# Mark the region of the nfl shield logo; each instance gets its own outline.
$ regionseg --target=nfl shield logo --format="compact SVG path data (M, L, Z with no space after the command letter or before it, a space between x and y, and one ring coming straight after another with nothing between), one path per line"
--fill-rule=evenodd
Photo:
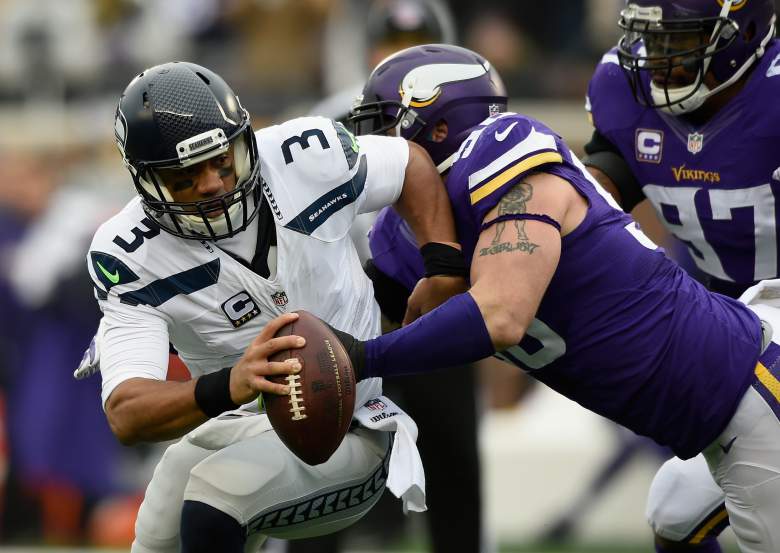
M378 399L376 398L370 400L363 405L370 410L375 410L379 411L383 410L387 407L385 403Z
M492 117L501 113L501 106L498 104L489 104L488 109L489 117Z
M275 305L282 307L288 304L288 299L285 291L280 291L270 295Z
M703 134L697 132L688 134L687 148L690 153L695 154L699 153L702 149L703 145Z

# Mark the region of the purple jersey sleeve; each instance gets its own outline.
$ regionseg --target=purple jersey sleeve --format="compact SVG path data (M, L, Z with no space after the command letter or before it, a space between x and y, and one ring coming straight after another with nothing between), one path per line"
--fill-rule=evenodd
M618 62L616 50L613 48L602 57L594 72L588 87L586 106L594 126L603 135L608 136L614 129L633 127L640 116L641 110L634 98L628 82Z
M506 193L530 173L548 170L550 166L564 162L564 154L559 137L548 128L539 122L520 115L513 114L497 118L473 133L461 148L461 157L451 171L450 179L456 180L461 179L466 180L468 184L464 199L471 207L472 217L480 222Z

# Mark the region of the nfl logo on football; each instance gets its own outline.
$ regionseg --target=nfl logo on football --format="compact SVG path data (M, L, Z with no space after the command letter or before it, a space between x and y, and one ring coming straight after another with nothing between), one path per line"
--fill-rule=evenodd
M370 400L364 404L365 407L371 410L379 411L384 410L387 406L380 400L375 398Z
M288 299L285 291L280 291L271 295L271 299L273 300L274 304L278 306L283 307L288 304Z
M703 147L703 134L696 132L688 134L687 148L690 153L695 154L699 153Z

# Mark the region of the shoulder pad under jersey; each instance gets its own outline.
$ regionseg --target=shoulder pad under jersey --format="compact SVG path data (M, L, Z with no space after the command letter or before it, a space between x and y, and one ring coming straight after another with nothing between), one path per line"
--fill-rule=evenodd
M632 92L627 79L618 61L617 50L614 48L603 55L596 68L589 84L586 100L586 109L589 113L592 123L599 132L606 134L613 130L632 127L646 108L638 104Z
M220 272L219 259L206 255L209 245L205 242L177 238L161 230L152 223L141 207L140 198L135 198L119 213L103 224L95 233L87 255L88 270L94 284L96 298L106 301L110 296L127 305L145 305L157 307L180 293L188 294L216 283ZM193 249L204 248L201 264L197 255L193 257Z
M467 187L467 201L471 206L494 204L491 198L500 198L506 190L528 173L538 171L543 165L564 163L568 158L568 152L559 137L551 130L540 122L529 117L516 114L502 114L488 119L479 127L475 129L462 145L459 156L452 169L450 178Z

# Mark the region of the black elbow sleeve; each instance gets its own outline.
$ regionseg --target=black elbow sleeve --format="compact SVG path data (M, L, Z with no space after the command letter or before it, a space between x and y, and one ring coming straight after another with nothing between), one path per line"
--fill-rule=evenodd
M645 198L640 184L634 175L629 165L613 144L597 131L594 131L592 138L584 147L586 154L582 161L587 166L598 169L608 176L614 184L621 196L621 206L626 212L630 212L633 208Z

